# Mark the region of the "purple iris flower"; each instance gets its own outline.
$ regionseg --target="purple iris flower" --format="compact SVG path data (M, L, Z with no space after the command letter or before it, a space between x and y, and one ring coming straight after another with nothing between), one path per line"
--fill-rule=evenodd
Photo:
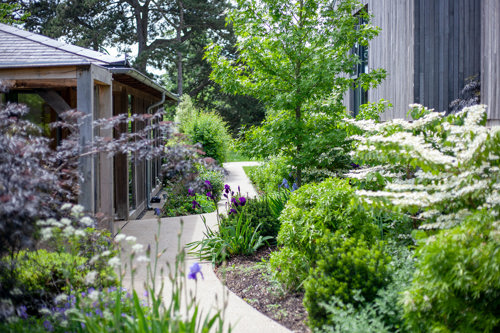
M297 184L295 183L293 183L292 188L292 192L298 189L299 188Z
M201 270L201 266L197 263L194 263L194 264L190 266L190 271L188 275L189 280L190 279L197 280L197 274L199 273L204 280L203 272L202 274Z
M238 212L233 208L231 208L228 214L228 215L235 214Z
M243 206L241 207L245 206L246 202L246 198L244 197L240 197L239 200L240 206Z
M211 193L210 191L206 193L206 195L208 198L213 200L214 198L214 197L212 193L212 191Z
M19 317L23 319L27 319L28 317L27 309L26 306L22 305L23 306L20 306L17 310Z
M208 189L212 189L212 186L210 181L208 180L205 181L205 185Z
M188 189L188 195L191 196L195 196L195 192L191 189Z
M231 200L232 205L236 207L238 206L238 202L237 202L236 198L232 197Z
M231 190L230 186L227 184L226 183L224 189L226 193L229 193Z
M287 180L288 179L284 178L281 184L280 186L279 184L279 187L283 187L287 189L289 189L289 185Z
M196 207L201 207L199 203L195 200L193 200L192 203L193 207L192 205L193 209L196 209Z
M160 216L161 214L161 210L158 208L154 208L154 215Z

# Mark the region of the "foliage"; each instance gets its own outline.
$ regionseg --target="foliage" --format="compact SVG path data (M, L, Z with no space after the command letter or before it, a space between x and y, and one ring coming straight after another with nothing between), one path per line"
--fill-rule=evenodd
M334 7L330 0L289 1L259 0L238 0L236 9L229 12L227 21L232 24L237 40L236 47L238 56L224 56L221 45L215 43L208 47L206 57L213 67L211 78L221 86L228 93L254 96L265 104L268 109L276 110L267 117L273 145L281 148L286 156L292 158L291 162L297 169L297 184L301 186L302 170L311 160L302 154L312 146L307 146L307 142L316 135L316 128L308 120L312 115L324 112L335 121L345 111L341 104L342 94L354 85L367 89L378 84L386 74L383 70L376 70L363 74L356 80L349 75L356 64L360 61L357 55L349 54L350 49L357 43L365 45L378 34L378 29L367 23L356 29L359 18L353 14L359 10L359 15L368 21L370 17L361 4L354 0L344 0L336 2ZM281 150L269 149L266 154L275 154ZM321 107L328 99L332 99L329 107Z
M403 310L399 303L400 295L411 283L412 276L414 271L414 262L411 252L403 247L390 245L386 248L386 252L391 253L392 259L390 266L390 282L386 287L378 290L375 299L371 302L367 302L358 290L354 292L354 299L360 305L356 306L351 303L345 303L338 297L332 297L328 304L323 304L328 317L327 321L331 324L325 325L321 328L322 332L333 332L337 333L346 332L356 332L360 333L369 332L377 333L382 332L406 332L407 328L404 323Z
M316 250L318 259L304 283L305 294L304 299L304 305L308 313L310 327L320 327L327 323L327 314L321 303L327 303L332 296L338 297L343 303L351 303L359 306L359 301L355 299L356 291L359 291L364 300L370 302L374 299L379 289L387 285L389 276L388 265L391 257L384 253L384 246L382 242L375 243L371 246L361 237L348 237L338 230L335 234L326 233L317 243Z
M451 102L448 109L447 114L457 112L462 110L466 107L476 105L480 103L481 83L477 75L465 79L465 85L460 93L460 97L456 99Z
M185 132L194 143L200 143L204 152L206 153L206 156L211 157L221 164L225 162L228 151L228 146L231 140L231 138L228 133L226 125L219 115L213 112L207 113L199 112L196 117L188 119L188 121L183 125L183 129Z
M244 212L246 207L243 206L242 213L238 214L236 219L230 223L219 222L216 229L209 228L203 216L205 228L203 240L190 242L187 246L190 250L190 254L199 256L200 260L207 260L211 261L213 265L217 265L223 262L229 257L233 255L249 255L253 253L265 243L270 237L265 237L259 234L260 223L256 228L252 225L251 221Z
M347 236L358 237L363 237L369 245L377 238L377 226L373 223L372 216L359 205L354 199L354 189L350 187L349 183L345 180L331 178L319 184L307 184L298 189L290 198L280 217L281 225L277 240L282 249L271 255L269 264L274 277L290 289L298 288L303 280L308 275L309 271L295 270L297 265L287 266L287 262L296 259L287 257L292 253L301 253L297 260L306 262L299 265L306 268L313 267L318 258L316 249L318 240L322 238L327 232L339 232ZM296 276L292 280L288 278L292 276Z
M224 184L225 176L222 170L216 169L217 170L209 169L203 166L199 166L199 172L198 181L204 184L205 190L209 190L216 203L221 199L224 188ZM207 188L207 180L210 184L209 188Z
M371 119L377 122L380 120L380 115L392 107L392 104L388 101L384 99L380 99L379 102L375 103L369 102L365 104L360 105L360 111L358 115L356 115L356 120L369 120Z
M465 218L478 209L486 208L496 217L500 211L498 202L500 155L500 131L497 127L485 128L486 112L485 107L481 105L467 108L457 113L445 117L441 114L432 112L418 105L413 105L411 112L420 118L412 123L401 120L394 120L381 124L376 124L370 121L357 121L352 123L366 131L363 135L355 138L361 142L357 149L358 158L378 167L380 171L388 173L397 170L382 191L371 191L363 190L356 192L368 202L380 206L413 212L425 223L421 228L428 229L450 228L461 223ZM362 179L370 169L360 170L347 175Z
M23 13L17 13L21 8L20 4L13 2L15 3L0 3L0 23L8 24L19 23L25 21L31 14L27 12Z
M419 236L420 242L417 254L418 262L412 285L405 294L404 303L405 315L412 330L419 331L495 331L498 327L498 225L496 221L500 211L498 187L499 176L500 132L498 128L486 128L486 107L482 105L467 107L459 112L447 116L432 112L419 105L412 105L410 112L415 119L412 123L400 120L394 120L381 124L365 121L352 123L366 132L355 138L361 142L357 149L358 158L377 166L379 171L391 174L383 190L375 191L362 190L358 192L368 204L389 209L412 212L424 231L415 234ZM363 178L368 170L362 170L349 176Z
M417 268L411 288L406 292L403 299L405 314L410 327L414 331L459 332L496 332L500 327L500 252L500 226L497 218L492 216L490 211L484 210L470 216L460 225L449 230L443 230L420 244L417 250Z
M261 198L251 198L246 201L245 209L243 209L237 214L231 214L221 219L221 224L226 225L236 224L241 217L246 220L251 228L255 229L259 228L259 234L265 237L269 235L274 242L280 228L280 223L277 216L273 214L273 212L270 207L269 199L266 196Z
M135 243L134 236L116 235L116 242L121 244L120 258L125 246L130 246L132 251L129 258L131 266L135 266L139 261L148 261L145 287L147 292L146 299L140 299L136 292L128 293L123 287L122 281L125 273L119 259L109 259L109 265L120 271L120 284L116 287L101 289L91 288L75 295L60 294L56 298L54 306L42 309L42 316L34 316L21 307L17 317L11 317L7 322L0 322L0 331L5 332L111 332L115 331L126 332L223 332L223 321L221 311L205 315L201 314L195 295L186 289L187 278L197 280L197 273L202 273L198 264L197 269L191 268L194 274L186 275L184 268L185 260L185 253L179 246L173 267L169 268L169 288L164 288L163 280L156 286L156 278L159 258L164 251L160 251L157 236L155 242L154 253L146 252L146 256L138 256L143 250L143 246ZM163 297L165 289L171 290L166 304ZM134 268L130 272L133 285L134 275ZM155 259L153 263L149 262L149 256Z
M254 168L248 169L248 176L254 185L257 187L258 191L266 193L271 193L278 190L284 179L288 179L292 173L292 168L290 159L284 156L274 156L265 162Z
M192 119L196 118L198 114L198 111L194 105L192 100L189 95L183 95L180 102L177 106L175 114L174 120L177 125L180 132L185 132L184 126Z

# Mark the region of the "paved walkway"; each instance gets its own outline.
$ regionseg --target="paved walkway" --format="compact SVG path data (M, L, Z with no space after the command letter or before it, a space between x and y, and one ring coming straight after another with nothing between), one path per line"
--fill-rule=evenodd
M292 332L256 310L247 303L227 289L216 276L210 263L205 262L201 264L204 279L197 282L189 279L186 283L187 289L192 292L196 292L201 311L205 314L222 308L223 304L227 304L224 315L226 325L231 324L232 332L241 333L277 333ZM155 237L158 233L158 240L160 251L166 247L166 252L162 255L159 263L164 266L168 263L174 268L175 258L177 253L179 234L181 246L193 241L202 239L205 229L201 216L195 215L178 218L162 218L159 224L157 219L151 218L117 223L116 228L122 228L123 234L137 237L138 243L148 246L154 251L155 245ZM236 189L240 186L242 195L255 196L256 192L243 170L242 165L255 165L255 162L234 162L224 164L224 168L229 172L225 182L230 185L232 189ZM144 290L143 283L147 276L145 264L138 264L137 272L134 278L134 287L141 296ZM208 225L215 226L217 222L215 213L203 214ZM169 299L171 290L169 280L165 277L165 289L163 293L165 301ZM196 258L187 258L185 267L186 271L192 263L197 262ZM225 210L224 203L219 205L221 212ZM129 285L133 282L129 279L124 282Z

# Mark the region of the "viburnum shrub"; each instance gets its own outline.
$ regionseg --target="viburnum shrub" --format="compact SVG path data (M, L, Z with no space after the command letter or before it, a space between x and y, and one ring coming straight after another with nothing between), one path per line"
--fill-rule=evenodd
M382 242L377 242L371 246L361 237L349 237L338 231L333 235L328 233L317 242L316 248L318 259L304 283L305 294L304 305L309 315L308 319L311 327L320 327L327 323L327 314L324 305L330 301L332 296L336 297L344 303L361 304L356 299L356 294L362 296L364 301L370 302L374 299L379 289L385 286L389 281L389 267L390 257L384 251Z
M420 243L416 255L418 263L412 286L404 297L405 313L411 326L417 331L497 331L499 326L498 299L500 284L498 273L499 244L498 237L500 226L498 222L500 210L500 127L486 127L486 107L482 105L467 107L459 112L445 116L418 105L411 105L410 114L415 121L411 122L398 119L378 124L372 121L347 121L365 132L354 137L359 143L356 153L357 158L373 167L357 169L346 176L363 178L371 172L378 172L386 181L385 188L376 191L360 190L356 192L368 205L412 213L416 225L420 224Z
M280 250L272 253L270 260L270 270L275 278L288 288L294 289L299 287L301 282L306 278L309 272L309 267L313 267L316 259L316 253L317 242L327 231L334 232L338 231L344 235L356 237L362 236L370 244L376 239L379 233L370 213L357 203L354 197L355 191L346 180L332 178L318 184L306 184L294 192L280 216L281 226L277 239ZM289 257L291 253L300 253L299 260L304 262L299 265L289 265L290 260L295 260Z

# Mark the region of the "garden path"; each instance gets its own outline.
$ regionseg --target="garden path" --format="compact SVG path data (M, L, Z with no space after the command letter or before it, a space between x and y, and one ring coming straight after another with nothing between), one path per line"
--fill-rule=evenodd
M204 261L201 265L204 278L197 281L188 280L186 285L188 290L196 293L202 314L212 313L226 305L224 316L226 328L230 324L233 332L240 333L278 333L292 332L256 310L243 300L227 289L216 276L210 263ZM160 259L159 264L165 266L168 262L173 268L178 247L193 241L202 239L205 228L199 215L181 217L162 218L159 223L157 219L151 218L117 223L116 227L126 235L136 236L138 242L146 247L150 245L153 253L155 248L155 234L159 235L158 240L160 252L163 248L167 249ZM224 164L224 168L228 171L225 182L235 189L240 186L242 195L255 196L256 192L243 170L242 165L255 165L257 162L232 162ZM132 288L132 283L139 295L143 295L146 276L146 264L139 262L133 283L129 277L124 283ZM169 301L171 289L169 279L164 277L165 287L163 294L165 300ZM215 213L203 214L206 219L207 225L215 226L217 221ZM190 265L198 260L189 256L185 263L185 269L188 270ZM218 208L225 212L225 202L220 202Z

